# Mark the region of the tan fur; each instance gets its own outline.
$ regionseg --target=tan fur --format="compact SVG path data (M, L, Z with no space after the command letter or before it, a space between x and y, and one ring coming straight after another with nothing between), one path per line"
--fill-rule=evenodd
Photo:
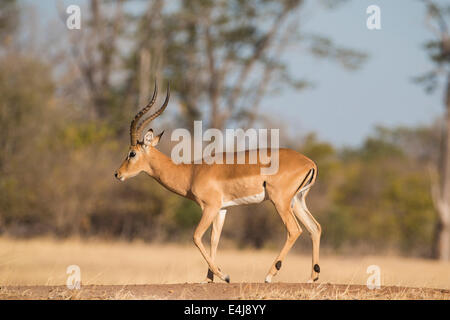
M269 281L277 272L276 263L283 260L295 241L302 231L295 217L302 221L310 232L313 239L313 266L318 263L318 239L320 239L320 224L312 231L310 219L304 217L310 213L302 206L308 190L301 195L301 200L296 200L293 207L292 202L302 184L307 183L306 178L313 168L317 174L317 168L312 160L290 149L279 149L279 171L273 175L261 175L260 170L263 164L174 164L171 159L152 146L147 146L140 142L135 146L131 146L129 150L135 152L136 156L131 159L127 157L117 172L117 178L123 180L134 176L143 171L154 178L170 191L195 201L201 207L203 214L194 234L194 242L198 247L209 266L208 281L212 281L212 273L224 280L228 278L217 266L214 262L215 254L224 220L217 217L224 201L251 196L265 192L266 199L271 200L275 206L288 232L286 242L280 253L269 270L266 280ZM211 255L207 254L201 240L205 232L213 223ZM317 279L318 274L312 269L311 280ZM315 173L309 187L315 182ZM248 162L248 151L245 156ZM301 214L306 210L307 214Z

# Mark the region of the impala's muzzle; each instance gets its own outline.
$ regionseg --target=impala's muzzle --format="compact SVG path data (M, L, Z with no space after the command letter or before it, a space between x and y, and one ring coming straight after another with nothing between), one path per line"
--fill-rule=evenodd
M125 179L120 173L116 171L114 175L116 179L121 180L119 181L124 181Z

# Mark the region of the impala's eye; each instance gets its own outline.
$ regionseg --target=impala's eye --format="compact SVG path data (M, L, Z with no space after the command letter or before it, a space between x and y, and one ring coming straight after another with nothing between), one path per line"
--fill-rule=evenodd
M132 158L136 156L136 155L135 151L131 151L129 155L130 158Z

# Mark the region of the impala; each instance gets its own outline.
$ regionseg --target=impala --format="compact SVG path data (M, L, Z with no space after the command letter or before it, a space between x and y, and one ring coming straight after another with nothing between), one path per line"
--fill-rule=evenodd
M302 231L299 221L307 228L312 240L312 270L309 282L318 280L320 271L319 262L319 254L321 227L308 210L305 202L307 195L317 176L317 168L314 162L305 156L289 149L280 148L277 153L279 158L278 171L271 175L263 175L260 169L271 164L264 164L258 160L256 164L235 164L225 164L187 163L175 164L171 159L156 148L163 133L155 136L153 130L149 129L140 141L142 132L149 123L163 113L168 104L170 95L170 87L167 88L167 95L161 108L140 122L141 118L147 113L156 101L157 87L156 82L154 92L149 104L138 112L131 123L130 130L131 144L126 158L115 173L115 177L121 181L135 176L144 171L170 191L194 201L199 205L202 211L202 216L195 230L193 240L209 266L205 282L212 282L215 275L228 283L231 279L216 265L215 259L220 236L225 219L226 208L238 205L259 203L268 199L273 203L287 230L287 238L284 245L268 271L265 281L269 283L279 270L285 257ZM212 223L210 255L208 254L202 242L202 237ZM273 150L267 149L264 154L271 156ZM244 156L249 157L248 149ZM234 158L239 155L235 151Z

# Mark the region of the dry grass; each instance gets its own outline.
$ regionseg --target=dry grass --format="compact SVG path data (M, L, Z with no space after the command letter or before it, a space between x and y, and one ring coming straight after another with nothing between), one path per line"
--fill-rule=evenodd
M191 244L184 247L172 245L151 245L138 242L133 243L96 241L39 239L27 240L16 240L0 237L0 284L3 294L14 286L26 286L45 285L50 286L65 285L67 277L66 268L70 265L80 266L83 286L90 285L121 285L122 290L116 290L115 295L108 294L109 299L142 297L140 293L126 288L125 285L136 284L158 284L197 283L203 280L206 274L206 265L197 249ZM362 297L361 292L352 291L351 287L341 286L327 287L327 283L351 285L365 285L368 277L366 270L369 265L378 265L381 270L381 280L382 286L416 287L415 292L392 291L385 297L394 299L405 298L412 292L412 296L425 297L426 288L450 289L450 263L444 263L428 260L378 256L356 257L342 257L323 255L321 259L321 272L320 284L310 287L306 286L294 287L288 290L284 287L270 287L258 286L246 291L245 286L251 283L262 282L268 269L276 256L276 252L226 249L221 251L219 247L218 263L231 277L232 282L240 284L238 297L251 299L268 298L323 298L338 299ZM285 261L274 282L303 283L307 281L311 266L310 256L290 254ZM379 293L365 290L364 298L380 298ZM55 291L72 298L79 298L81 293L74 297L74 292L64 293L63 289ZM19 293L26 298L28 288ZM430 293L430 298L439 298Z
M369 290L366 286L321 284L276 283L271 284L253 283L237 283L233 284L216 283L212 284L184 284L111 286L99 285L82 286L81 290L70 290L63 286L8 286L0 288L0 299L60 299L64 300L77 299L123 300L136 299L150 299L154 300L181 299L198 300L196 299L220 300L229 299L262 300L266 299L277 300L316 300L321 299L338 300L370 300L381 299L385 300L398 299L429 299L450 300L450 290L421 288L391 287L383 287L378 290Z

